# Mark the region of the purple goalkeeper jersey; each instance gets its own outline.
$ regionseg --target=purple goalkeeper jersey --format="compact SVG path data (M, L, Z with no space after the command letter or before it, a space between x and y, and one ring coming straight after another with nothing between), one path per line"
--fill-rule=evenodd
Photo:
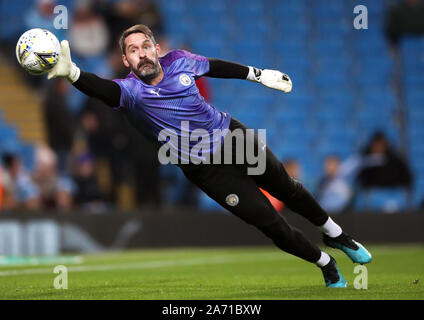
M217 132L225 133L229 126L231 117L228 113L219 111L212 105L206 102L199 92L195 80L209 71L209 62L207 58L182 50L174 50L159 59L164 73L162 81L158 84L153 86L145 83L136 77L132 72L124 79L113 80L121 86L120 108L124 108L128 119L141 133L147 137L155 140L162 144L166 143L171 146L170 151L173 157L177 156L180 162L187 162L190 153L191 159L196 158L196 161L204 160L207 153L214 153L223 141L223 135L213 134ZM190 152L196 144L199 150L199 141L207 142L208 149L204 148L199 152ZM157 141L164 133L170 137L167 141ZM199 139L187 138L195 136L196 132L200 132ZM175 133L174 141L171 133ZM204 129L199 131L195 129Z

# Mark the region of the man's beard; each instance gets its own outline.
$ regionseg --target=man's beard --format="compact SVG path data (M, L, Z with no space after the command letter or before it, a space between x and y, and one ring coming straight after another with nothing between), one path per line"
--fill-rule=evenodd
M156 61L156 63L151 60L147 58L145 58L138 63L137 68L132 70L137 76L139 79L148 84L160 74L160 69L161 71L160 65L158 61ZM150 65L151 67L145 71L144 67L140 72L140 68L145 66L146 65Z

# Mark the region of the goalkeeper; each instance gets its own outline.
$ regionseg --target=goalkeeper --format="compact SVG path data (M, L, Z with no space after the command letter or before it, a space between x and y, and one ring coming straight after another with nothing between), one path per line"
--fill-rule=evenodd
M334 259L311 242L298 230L290 226L282 216L275 210L259 188L265 189L276 198L284 202L287 207L306 218L322 231L325 245L343 250L355 262L363 264L371 261L371 256L367 250L343 231L327 214L307 190L297 181L288 176L282 164L256 134L251 139L259 152L264 152L266 164L264 173L260 175L248 175L247 170L249 165L246 161L235 163L236 145L231 141L229 150L225 147L222 153L220 146L225 145L227 137L223 138L212 135L213 130L244 132L242 144L249 142L249 136L246 132L247 128L227 113L219 111L202 98L195 84L195 79L202 76L221 78L246 79L289 94L292 88L292 82L286 74L274 70L260 69L222 60L204 57L181 50L174 50L159 59L160 47L156 42L150 29L143 25L136 25L123 32L119 42L122 52L122 59L125 66L132 70L125 79L107 80L81 70L71 62L70 50L67 40L61 43L61 53L58 63L48 74L48 78L65 77L78 89L89 96L98 98L108 105L122 111L130 122L159 148L166 141L159 141L162 130L173 130L178 136L179 142L183 136L182 122L187 120L189 134L199 128L211 133L209 137L214 146L210 148L209 153L214 159L222 159L225 153L231 152L232 164L199 163L192 160L185 164L182 160L187 153L186 147L178 145L171 150L181 161L178 165L183 171L186 177L222 206L247 223L256 227L274 242L277 247L286 252L315 264L322 269L326 287L346 287L347 283L339 271ZM188 148L193 147L190 140Z

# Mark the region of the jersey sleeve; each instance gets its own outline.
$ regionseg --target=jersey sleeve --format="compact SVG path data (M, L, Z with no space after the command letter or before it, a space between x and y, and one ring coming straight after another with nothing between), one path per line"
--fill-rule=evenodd
M198 78L209 72L209 60L205 57L200 55L194 54L184 50L178 50L180 54L184 57L185 61L185 66L187 69L187 71L191 72L194 74L195 78Z
M115 106L115 109L120 109L129 110L133 107L134 97L131 91L133 87L133 83L132 82L127 80L128 79L114 79L113 81L119 85L121 89L121 92L119 106Z

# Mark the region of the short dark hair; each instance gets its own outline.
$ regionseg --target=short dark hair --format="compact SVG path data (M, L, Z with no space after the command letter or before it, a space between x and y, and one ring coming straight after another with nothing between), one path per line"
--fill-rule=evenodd
M125 39L130 35L136 33L143 33L147 37L154 43L152 44L156 44L156 41L150 28L145 25L141 24L137 24L123 31L119 40L119 45L121 50L124 55L126 49L125 44Z

